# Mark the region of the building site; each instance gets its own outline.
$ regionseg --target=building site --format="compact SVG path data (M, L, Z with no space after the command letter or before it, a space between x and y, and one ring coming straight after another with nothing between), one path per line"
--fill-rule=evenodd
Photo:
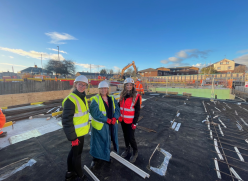
M75 0L71 1L51 0L34 1L30 0L0 0L0 181L248 181L248 30L248 0L206 0L127 0L123 1L111 0Z
M0 81L1 130L0 149L0 180L92 180L179 180L246 180L248 176L248 166L246 160L248 160L248 97L247 88L248 74L224 70L227 60L232 64L232 60L224 59L218 62L223 72L212 74L200 73L197 67L179 67L172 69L162 67L155 69L149 68L138 72L134 60L121 70L120 74L106 75L78 72L69 78L63 78L41 75L39 73L24 72L15 76L3 77ZM134 70L135 76L127 75L125 71L132 66ZM130 95L135 97L135 101L133 102L128 103ZM112 106L113 110L109 114L108 106ZM37 67L30 68L34 72ZM77 118L76 114L83 115Z

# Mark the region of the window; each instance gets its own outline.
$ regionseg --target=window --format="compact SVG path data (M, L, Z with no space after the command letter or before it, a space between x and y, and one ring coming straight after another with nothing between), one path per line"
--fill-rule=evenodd
M232 67L230 66L228 66L228 69L232 69Z
M226 64L229 64L229 62L226 62Z
M220 68L222 67L217 67L218 70L222 69Z
M222 63L224 62L220 62L220 65L224 64Z

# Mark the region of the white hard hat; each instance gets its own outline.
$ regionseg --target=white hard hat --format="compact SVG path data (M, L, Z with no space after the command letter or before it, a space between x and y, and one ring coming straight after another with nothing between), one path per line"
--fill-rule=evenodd
M78 81L83 82L88 84L88 80L86 76L82 75L81 75L77 77L76 78L74 81L75 82L80 82Z
M107 81L101 81L98 86L98 88L109 88L109 85Z
M130 77L131 78L126 78L124 82L124 84L129 83L130 83L134 84L134 80Z

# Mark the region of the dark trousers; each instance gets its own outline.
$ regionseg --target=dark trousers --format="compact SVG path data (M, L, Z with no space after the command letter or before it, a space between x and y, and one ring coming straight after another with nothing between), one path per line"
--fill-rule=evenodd
M116 153L117 151L117 146L115 140L114 129L114 125L110 124L109 127L109 131L112 143L113 143L113 146Z
M124 136L125 144L127 149L128 148L130 144L131 146L132 147L134 151L137 151L138 150L136 142L134 132L135 134L135 130L133 130L131 126L133 124L127 124L123 122L125 121L122 121L121 124Z
M67 164L68 172L76 172L77 175L81 177L83 176L83 174L81 164L81 155L83 150L84 140L84 136L80 136L82 137L78 137L79 141L79 145L77 146L75 146L71 147L71 149L68 156L67 160Z

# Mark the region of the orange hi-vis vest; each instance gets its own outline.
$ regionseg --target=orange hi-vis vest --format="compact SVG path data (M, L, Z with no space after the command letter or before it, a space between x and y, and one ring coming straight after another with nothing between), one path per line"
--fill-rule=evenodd
M138 80L136 83L136 91L139 92L140 92L144 93L144 90L142 85Z
M134 107L137 101L140 96L140 94L137 94L135 101L134 103L133 101L133 97L130 97L125 100L123 99L120 103L120 108L121 116L126 124L130 124L134 121L133 120L135 114L135 110Z
M1 109L0 110L0 134L4 133L1 131L1 130L5 124L6 120L6 119Z

